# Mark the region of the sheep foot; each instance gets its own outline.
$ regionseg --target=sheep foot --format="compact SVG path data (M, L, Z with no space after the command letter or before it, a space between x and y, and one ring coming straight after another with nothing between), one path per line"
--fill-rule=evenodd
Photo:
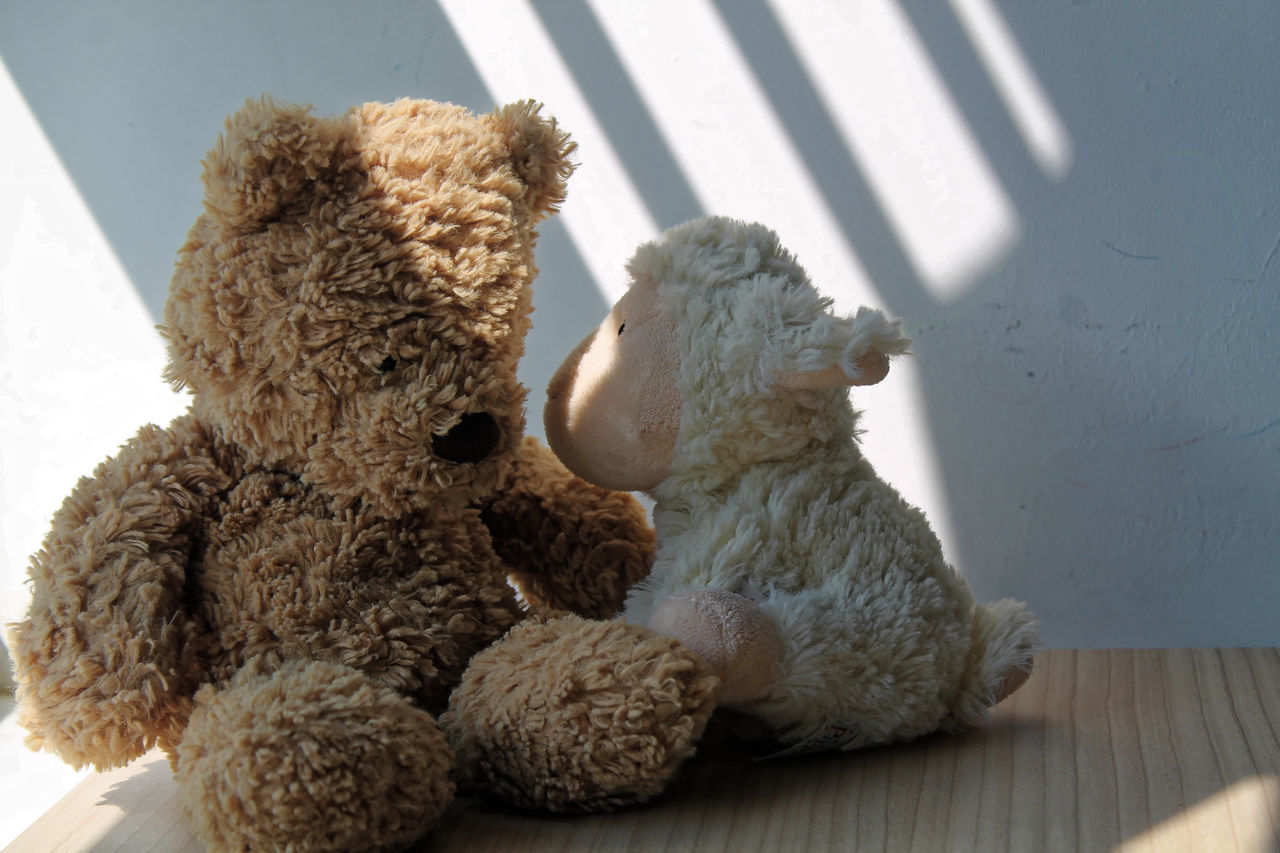
M649 624L651 630L676 639L707 662L721 681L716 702L726 706L742 705L767 696L776 680L782 651L780 635L772 619L753 601L741 595L721 589L706 589L669 596L655 610Z

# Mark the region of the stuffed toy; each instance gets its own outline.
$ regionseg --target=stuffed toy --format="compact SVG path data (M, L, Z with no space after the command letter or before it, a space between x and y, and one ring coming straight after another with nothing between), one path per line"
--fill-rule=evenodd
M879 382L910 342L881 312L864 308L851 317L836 316L771 230L715 216L679 226L639 249L629 264L631 285L601 326L571 354L550 383L546 413L547 441L573 472L602 487L647 490L654 501L658 548L652 573L628 595L625 618L677 638L707 660L721 680L717 702L752 720L755 733L789 752L857 748L963 727L1024 682L1031 667L1035 630L1025 606L1009 600L979 607L965 582L949 567L923 514L878 477L859 450L848 387Z
M510 798L551 808L597 808L641 799L661 789L696 741L711 710L715 680L705 663L673 640L606 617L619 611L626 589L647 572L653 545L646 514L634 499L577 481L543 446L523 437L525 392L515 374L530 319L536 225L562 202L571 165L571 140L531 102L504 106L485 116L429 100L365 105L333 118L264 98L234 114L204 164L204 207L179 254L161 329L169 348L168 380L191 391L191 409L167 427L147 426L68 496L31 568L31 609L11 634L21 718L33 747L51 750L75 766L118 767L157 744L171 756L186 813L199 837L215 850L378 850L398 848L423 835L454 797L455 751L437 720L476 652L493 645L494 662L472 673L468 695L478 711L453 710L450 733L477 769L457 774L478 784L495 777Z

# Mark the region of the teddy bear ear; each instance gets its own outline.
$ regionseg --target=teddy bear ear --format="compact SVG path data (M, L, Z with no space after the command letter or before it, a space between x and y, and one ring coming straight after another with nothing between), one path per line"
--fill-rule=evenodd
M204 160L205 205L210 214L225 227L243 231L255 230L272 219L328 166L336 148L341 129L340 120L318 118L311 115L309 106L289 104L266 95L257 100L251 99L238 111L227 119L224 131Z
M524 101L498 107L491 115L493 126L506 140L515 171L528 188L524 201L539 220L556 211L566 196L566 182L576 165L570 158L577 147L567 132L560 129L553 117L541 115L542 105L533 101Z

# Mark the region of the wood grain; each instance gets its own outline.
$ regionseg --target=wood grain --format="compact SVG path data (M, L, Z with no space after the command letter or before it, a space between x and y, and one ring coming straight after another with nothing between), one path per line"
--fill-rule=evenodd
M462 799L420 849L437 851L648 850L749 851L804 850L1093 851L1239 850L1280 851L1280 649L1053 651L1040 654L1032 679L981 726L963 734L862 752L754 762L725 743L710 743L660 802L608 815L569 817L517 814L489 804ZM130 767L86 780L15 841L10 851L199 851L181 816L167 763L153 756Z

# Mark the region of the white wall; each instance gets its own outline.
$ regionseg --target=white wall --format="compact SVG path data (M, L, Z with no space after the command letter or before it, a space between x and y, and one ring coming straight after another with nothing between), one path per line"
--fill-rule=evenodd
M622 284L621 265L636 242L704 211L761 219L775 226L842 307L870 301L903 316L919 355L857 400L868 409L868 454L940 526L950 555L983 597L1024 597L1041 615L1046 643L1056 646L1279 644L1280 387L1274 330L1280 320L1280 159L1278 151L1280 5L1266 2L1161 4L855 0L834 7L777 0L627 4L597 0L491 3L78 3L8 0L0 19L0 332L0 619L21 615L24 565L63 494L144 420L165 420L183 406L157 379L163 356L153 333L175 251L199 207L199 162L229 112L264 90L333 113L359 101L410 96L450 100L480 110L517 97L539 97L580 140L582 163L563 216L544 227L534 331L523 373L531 388L530 429L540 431L541 388L573 342L594 325Z

